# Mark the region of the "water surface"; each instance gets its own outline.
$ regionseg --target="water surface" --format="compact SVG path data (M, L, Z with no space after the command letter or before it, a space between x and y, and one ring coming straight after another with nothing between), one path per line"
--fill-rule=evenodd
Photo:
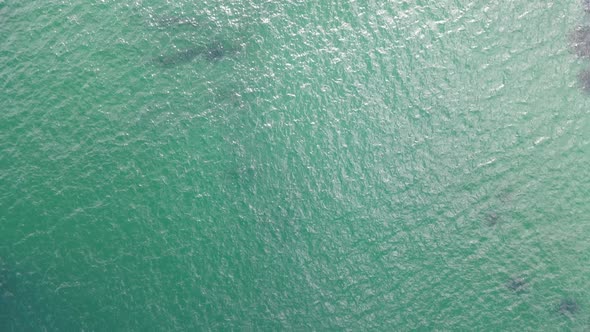
M391 1L332 1L313 3L298 1L52 1L41 4L0 0L0 292L0 329L8 331L39 330L405 330L493 330L588 329L590 320L589 284L590 176L590 97L579 78L590 60L578 56L569 39L575 28L590 23L580 2Z

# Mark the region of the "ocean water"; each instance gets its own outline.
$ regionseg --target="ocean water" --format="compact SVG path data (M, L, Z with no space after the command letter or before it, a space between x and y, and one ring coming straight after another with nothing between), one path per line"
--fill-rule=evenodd
M590 330L590 96L577 79L590 62L572 52L570 36L576 27L590 24L579 1L379 1L153 0L115 1L49 0L44 2L0 0L0 331L172 331L191 330L302 331L507 330Z

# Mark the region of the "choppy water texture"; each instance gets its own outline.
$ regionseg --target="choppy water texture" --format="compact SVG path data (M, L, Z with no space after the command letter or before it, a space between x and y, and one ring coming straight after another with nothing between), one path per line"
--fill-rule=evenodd
M73 0L44 2L0 0L0 331L79 330L116 331L173 330L521 330L590 329L590 167L590 84L584 73L590 62L572 39L577 28L590 25L583 1L215 1L91 1Z

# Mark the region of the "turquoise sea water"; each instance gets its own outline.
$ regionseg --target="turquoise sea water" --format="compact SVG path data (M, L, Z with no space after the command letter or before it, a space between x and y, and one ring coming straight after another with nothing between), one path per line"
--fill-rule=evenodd
M343 330L590 330L590 95L581 90L577 74L590 64L570 51L568 37L576 26L590 24L578 1L303 1L69 0L44 2L0 0L0 330L4 331Z

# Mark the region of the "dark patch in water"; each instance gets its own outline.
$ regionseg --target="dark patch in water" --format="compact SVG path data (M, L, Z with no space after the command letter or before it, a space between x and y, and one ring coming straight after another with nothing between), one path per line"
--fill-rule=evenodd
M524 278L520 277L513 277L506 283L506 287L510 290L516 293L521 293L527 290L528 288L528 284Z
M582 7L583 9L586 13L590 13L590 0L582 0Z
M161 65L166 67L170 67L179 65L187 63L194 59L200 54L199 50L195 49L190 49L182 51L166 55L161 55L154 60Z
M210 47L206 50L205 54L205 58L209 61L215 61L219 60L224 57L226 52L224 48L221 44L220 47Z
M226 56L228 52L227 48L221 43L213 43L208 45L204 53L204 55L205 59L211 62L214 62L220 60Z
M577 302L574 299L570 298L566 298L562 299L559 305L559 309L558 311L562 314L567 316L571 316L575 314L579 310L579 306Z
M493 211L490 211L485 214L485 218L486 222L489 226L494 226L498 224L500 220L500 217L497 212Z
M581 57L590 57L590 26L579 26L571 33L570 37L570 41L573 52L577 55Z
M579 84L582 90L587 93L590 93L590 69L587 69L579 73L578 78Z
M157 17L152 20L152 25L163 28L167 28L179 26L185 26L198 27L202 25L196 19L192 17L172 16L163 16L161 17Z
M220 42L213 42L204 47L196 47L174 53L159 56L154 59L155 62L165 67L171 67L181 65L192 61L196 58L201 56L204 59L209 62L217 62L231 55L234 55L238 53L238 48L228 47Z

